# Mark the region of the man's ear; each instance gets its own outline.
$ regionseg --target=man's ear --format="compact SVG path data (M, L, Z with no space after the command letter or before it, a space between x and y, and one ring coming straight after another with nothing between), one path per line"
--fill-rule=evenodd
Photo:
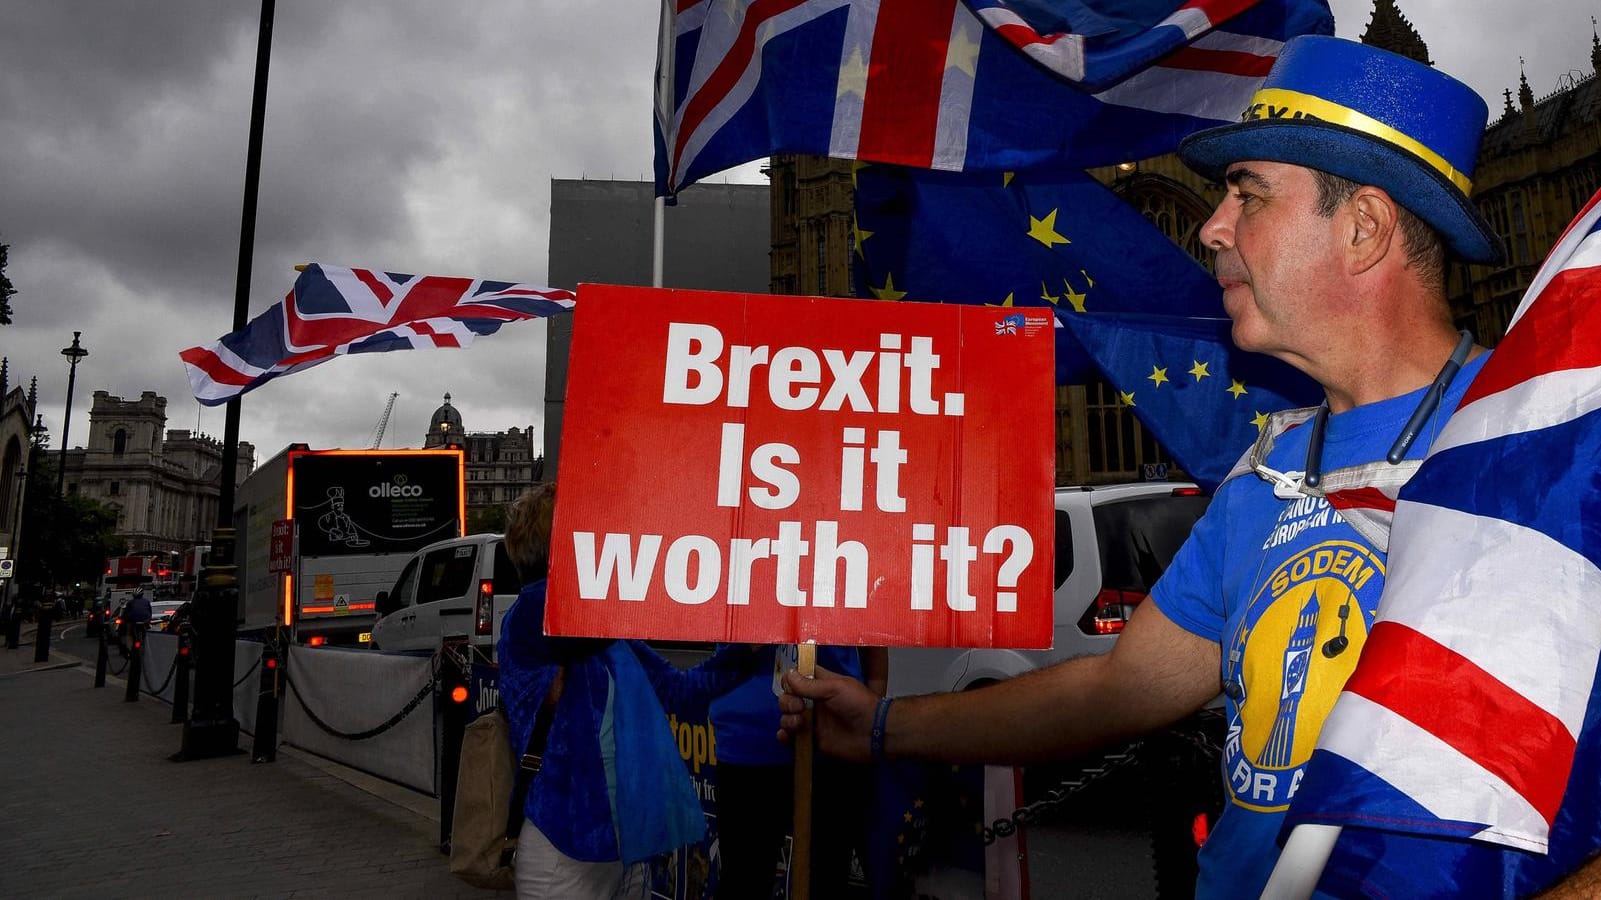
M1352 196L1347 204L1349 242L1346 247L1348 272L1353 275L1362 274L1376 265L1392 252L1399 252L1399 209L1395 202L1383 189L1371 186L1362 186Z

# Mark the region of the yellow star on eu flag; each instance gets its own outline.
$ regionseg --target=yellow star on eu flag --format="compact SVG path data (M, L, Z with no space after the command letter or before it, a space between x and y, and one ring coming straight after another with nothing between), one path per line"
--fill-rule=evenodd
M1257 411L1251 422L1260 430L1266 427L1270 418L1264 413Z
M1153 372L1146 379L1152 381L1157 388L1162 384L1169 381L1167 374L1167 368L1153 366Z
M1122 403L1127 406L1131 407L1135 406L1135 396L1133 392L1120 392L1119 396Z
M1195 378L1196 382L1200 382L1203 378L1211 376L1208 370L1208 363L1199 361L1195 361L1192 367L1188 372Z
M1028 234L1049 248L1059 243L1063 244L1070 243L1068 239L1058 233L1055 228L1055 223L1058 211L1054 209L1041 220L1030 216L1030 226Z
M872 236L874 232L865 230L861 228L858 222L853 221L853 248L855 253L860 256L865 256L863 249L863 242Z
M869 285L870 290L878 299L894 301L904 298L906 295L906 291L898 291L894 288L892 273L886 273L886 284L882 288Z
M1248 392L1244 384L1237 380L1231 380L1231 386L1226 390L1237 399Z
M1057 295L1051 295L1044 282L1041 282L1042 290L1041 299L1055 305L1059 304L1061 297Z
M1085 312L1086 306L1087 293L1079 292L1075 291L1070 282L1064 277L1065 296L1068 300L1075 311L1081 313Z

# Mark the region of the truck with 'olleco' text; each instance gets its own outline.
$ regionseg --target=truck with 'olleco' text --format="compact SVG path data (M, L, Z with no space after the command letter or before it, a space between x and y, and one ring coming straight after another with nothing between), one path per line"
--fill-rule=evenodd
M458 449L396 450L313 450L294 443L261 466L240 486L234 514L239 585L238 625L242 632L291 625L296 642L308 644L366 645L371 639L377 593L392 587L399 572L418 548L464 534L464 453Z

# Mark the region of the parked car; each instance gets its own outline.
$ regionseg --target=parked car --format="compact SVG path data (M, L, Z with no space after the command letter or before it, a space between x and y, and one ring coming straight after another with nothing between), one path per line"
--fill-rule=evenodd
M1013 676L1072 657L1109 652L1123 626L1169 563L1210 500L1195 484L1148 482L1105 486L1057 488L1055 492L1054 603L1054 645L1049 651L900 648L892 649L889 690L892 695L959 691Z
M1194 484L1153 482L1077 488L1058 488L1055 493L1054 646L1048 650L892 648L889 687L890 695L959 691L980 687L1070 658L1109 652L1134 610L1143 601L1206 508L1210 499ZM1197 849L1223 805L1218 769L1224 729L1221 715L1211 708L1143 741L1132 765L1101 781L1087 775L1102 764L1099 755L1029 768L1024 774L1025 796L1034 802L1069 780L1089 787L1071 798L1095 820L1135 817L1148 826L1158 897L1193 895Z
M371 634L371 647L387 650L436 650L446 636L466 636L489 656L498 637L501 619L521 588L521 581L505 549L502 534L479 534L432 543L416 552L403 568L393 589L376 594L378 619Z

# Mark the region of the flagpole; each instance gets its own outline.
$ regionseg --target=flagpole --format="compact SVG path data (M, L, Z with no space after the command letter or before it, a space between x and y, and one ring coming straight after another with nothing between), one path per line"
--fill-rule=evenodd
M1338 826L1302 823L1293 828L1271 875L1261 895L1261 900L1309 900L1327 864L1342 828Z
M655 109L658 130L662 139L662 150L666 167L664 182L672 177L670 148L672 144L673 102L674 98L673 81L675 57L673 0L663 0L659 22L658 58ZM652 276L651 286L658 288L663 286L665 214L665 196L656 196L653 217Z
M227 401L219 479L219 499L211 556L193 602L197 646L194 701L191 716L184 724L181 748L173 758L180 761L237 754L239 727L233 708L233 694L237 601L233 514L241 413L240 398L237 394ZM262 0L248 143L232 331L244 329L248 311L267 90L275 0Z

